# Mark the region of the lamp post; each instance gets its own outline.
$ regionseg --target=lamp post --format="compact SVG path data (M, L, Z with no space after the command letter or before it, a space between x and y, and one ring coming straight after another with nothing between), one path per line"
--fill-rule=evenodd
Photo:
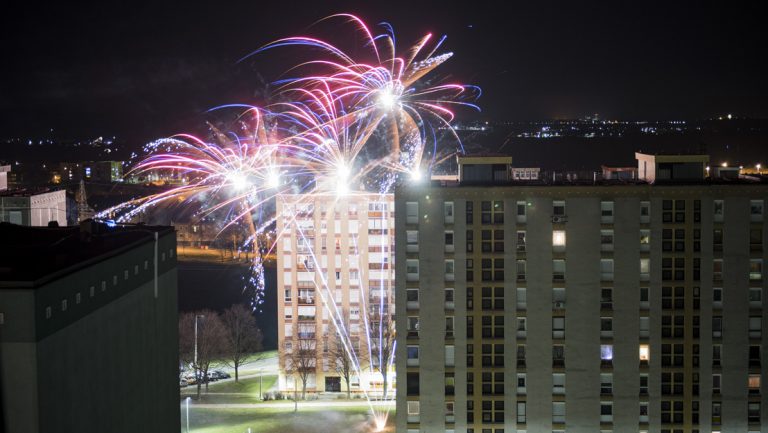
M202 315L196 315L195 318L195 326L194 331L195 337L194 358L194 368L197 369L198 347L198 318L203 318L206 316Z
M191 398L192 397L187 397L186 400L186 432L188 433L190 432L189 421L189 405Z

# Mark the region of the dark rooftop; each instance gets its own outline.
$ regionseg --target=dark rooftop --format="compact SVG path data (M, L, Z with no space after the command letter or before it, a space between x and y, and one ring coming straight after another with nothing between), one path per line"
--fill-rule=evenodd
M129 225L119 225L91 220L86 220L78 226L70 227L33 227L16 225L5 222L0 223L0 287L17 287L19 282L29 282L34 283L57 274L62 276L116 255L139 244L152 241L156 232L162 235L173 233L173 227L163 226Z

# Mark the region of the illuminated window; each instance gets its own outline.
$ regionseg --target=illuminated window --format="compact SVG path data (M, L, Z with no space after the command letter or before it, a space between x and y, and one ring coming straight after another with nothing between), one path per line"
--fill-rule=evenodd
M645 344L641 344L639 347L639 358L640 362L644 362L645 363L649 362L649 345Z
M750 374L748 380L748 382L749 392L755 394L760 392L761 378L760 374Z
M553 231L553 238L552 236L553 248L554 246L557 250L557 247L565 247L566 243L566 235L565 231L561 230L557 230Z
M606 362L611 362L613 358L613 346L611 345L601 345L600 350L601 361Z

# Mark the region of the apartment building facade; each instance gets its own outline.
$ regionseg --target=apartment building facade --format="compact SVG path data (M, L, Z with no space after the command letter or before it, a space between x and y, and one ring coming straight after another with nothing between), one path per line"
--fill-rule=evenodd
M347 392L347 383L336 367L338 347L337 329L343 328L342 339L355 353L355 365L349 383L352 393L381 393L384 385L380 366L390 365L391 361L378 356L388 350L378 350L380 324L391 324L393 334L394 297L394 195L355 192L347 194L317 194L281 195L277 200L278 343L281 352L278 388L282 391L292 391L301 386L290 366L292 350L310 350L316 354L316 361L309 364L314 370L307 379L307 392ZM388 389L392 390L395 382L394 367L388 369ZM385 337L383 344L394 344L394 334L390 343Z
M723 182L704 178L706 160L699 158L656 158L653 180L580 184L515 183L506 174L511 158L460 159L460 182L450 185L407 185L396 191L396 278L397 368L400 378L397 396L397 431L492 433L515 432L659 432L664 433L759 432L768 421L761 361L766 358L763 268L766 258L765 204L768 200L768 182L762 179Z

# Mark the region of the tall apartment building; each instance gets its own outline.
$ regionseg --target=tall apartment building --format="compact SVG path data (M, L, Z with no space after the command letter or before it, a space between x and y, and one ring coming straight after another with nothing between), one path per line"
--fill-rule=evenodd
M132 226L113 227L87 220L78 227L29 227L0 222L0 410L0 431L9 433L98 432L180 432L178 381L178 319L175 233L171 227Z
M370 340L375 346L378 338L369 338L377 328L381 311L391 318L394 313L393 293L394 283L393 259L394 255L394 195L355 192L348 194L280 195L277 201L278 343L282 351L291 351L301 347L316 351L315 373L309 375L307 386L309 392L346 392L346 384L334 366L335 362L332 355L336 329L332 318L348 329L349 341L359 357L363 372L350 380L352 392L380 392L383 386L377 347L371 347ZM291 374L286 374L286 358L280 356L279 390L289 391L302 387ZM392 389L395 381L394 371L389 371L388 389Z
M766 357L764 279L766 256L765 204L768 199L768 178L706 179L707 156L638 155L638 179L571 183L515 182L510 175L511 158L459 158L459 182L425 185L405 185L396 191L396 276L397 370L401 379L397 392L397 431L491 433L514 432L603 433L614 432L717 433L764 432L768 423L762 362Z

